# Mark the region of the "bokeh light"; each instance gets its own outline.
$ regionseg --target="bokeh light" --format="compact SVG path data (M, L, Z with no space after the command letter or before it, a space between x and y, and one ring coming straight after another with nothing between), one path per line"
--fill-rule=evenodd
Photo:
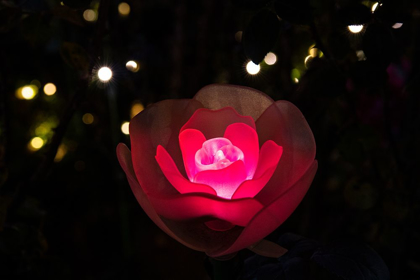
M300 71L297 69L295 68L291 70L291 78L294 83L298 83L301 76Z
M93 115L89 113L85 113L82 118L83 123L89 125L93 123L94 121L94 117Z
M130 8L129 4L128 4L125 2L121 2L118 6L118 11L121 16L128 16L130 12L131 8Z
M130 112L130 114L131 118L132 118L142 111L144 110L144 106L141 102L137 101L135 101L132 105Z
M140 68L140 66L138 62L133 60L131 60L126 63L126 67L129 71L134 72L138 72L138 71Z
M49 83L45 84L45 85L43 89L44 93L49 96L54 95L56 92L56 86L52 83Z
M255 64L251 61L249 61L246 66L246 71L251 75L255 75L260 72L260 65Z
M113 74L111 69L108 67L101 67L98 72L98 76L99 80L103 82L107 82L111 79Z
M29 149L33 151L39 150L39 149L43 147L44 143L44 140L42 138L38 137L33 137L35 138L32 138L29 144Z
M274 53L270 52L265 56L264 61L267 65L273 65L275 64L277 60L277 56Z
M377 2L373 4L371 8L371 11L374 12L377 8L379 4L378 2Z
M398 29L402 27L403 25L403 23L398 22L396 23L391 27L394 29Z
M362 31L364 26L362 25L349 25L348 28L349 31L353 33L358 33Z
M19 99L31 100L32 99L37 95L38 91L38 87L37 87L34 85L28 85L21 87L16 90L16 97Z
M129 135L129 122L123 122L121 126L121 130L123 134L128 135Z
M84 11L83 16L84 19L89 22L93 22L97 20L97 13L92 9L88 9Z

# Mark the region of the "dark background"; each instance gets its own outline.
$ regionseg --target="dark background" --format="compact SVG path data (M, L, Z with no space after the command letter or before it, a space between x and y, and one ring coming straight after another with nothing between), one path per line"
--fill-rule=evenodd
M148 105L167 98L190 98L203 86L213 83L225 83L249 86L261 90L276 100L289 99L302 110L316 136L319 170L308 193L296 211L274 234L291 232L326 243L343 237L366 243L378 252L389 268L392 279L420 279L420 234L418 227L420 211L419 172L420 114L419 38L420 5L418 1L384 1L375 13L367 12L375 2L338 0L306 1L144 0L127 2L132 10L125 17L118 13L119 1L43 0L2 1L0 8L0 279L197 279L209 279L204 266L205 254L191 250L171 239L151 222L136 201L116 158L115 147L120 141L129 144L129 137L120 131L121 123L129 121L132 104ZM277 55L277 63L271 66L261 61L261 71L256 75L247 74L245 67L250 58L259 63L269 49ZM17 89L30 84L39 87L39 93L31 100L17 99ZM105 64L113 70L113 79L105 85L96 79L96 71ZM29 144L33 137L41 137L46 145L38 150L30 149ZM54 83L58 91L52 96L46 96L41 89L47 83ZM99 18L92 23L82 18L85 9L92 9ZM274 29L261 15L274 15L281 17ZM347 25L361 23L365 25L361 33L349 33ZM129 71L124 64L129 60L136 60L141 68L136 72ZM86 113L93 114L93 123L85 124L82 120ZM246 42L242 43L238 31L244 31ZM391 28L397 21L404 24L398 29ZM58 148L62 157L55 157Z

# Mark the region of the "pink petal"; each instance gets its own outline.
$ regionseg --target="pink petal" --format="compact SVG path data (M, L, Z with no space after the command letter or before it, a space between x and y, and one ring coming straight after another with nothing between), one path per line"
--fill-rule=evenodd
M121 166L125 172L131 188L138 202L143 209L152 221L161 229L174 239L188 247L199 251L203 250L203 246L194 245L180 238L169 229L156 212L138 182L135 175L132 163L130 150L128 149L126 145L120 143L117 147L117 155L119 162Z
M155 159L157 146L162 145L168 151L181 173L185 172L178 139L180 129L185 122L187 122L190 117L196 109L200 108L201 104L195 101L191 102L187 100L166 100L148 107L130 121L130 134L134 168L137 179L144 191L148 194L158 193L159 194L178 194L178 191L167 181Z
M198 150L201 149L203 144L206 140L203 134L199 131L195 129L187 129L182 131L179 135L179 141L185 167L187 175L190 180L194 180L193 179L198 170L196 170L195 155Z
M259 149L258 136L256 130L245 124L241 123L235 123L228 126L224 134L224 137L230 140L234 146L238 147L242 151L244 155L244 161L245 167L247 174L247 179L253 178L256 169L258 164L259 153Z
M274 142L269 139L262 147L260 153L260 158L257 170L255 174L254 179L246 181L240 185L232 197L232 199L238 199L248 197L253 197L257 195L264 187L271 178L282 155L283 149Z
M227 167L222 169L216 170L208 170L197 173L194 179L194 182L204 184L210 186L217 192L217 196L225 198L230 199L233 194L241 183L245 181L247 176L245 168L244 162L240 160L236 161Z
M216 191L212 188L207 185L202 184L198 183L193 183L181 175L173 160L166 150L162 146L158 146L157 150L156 159L165 176L173 187L178 190L178 192L182 194L189 193L205 193L210 194L216 196Z
M256 121L260 116L274 101L267 95L257 90L242 86L229 85L213 84L214 85L209 85L201 89L193 98L203 104L205 108L216 110L226 107L233 107L240 115L250 116Z
M263 208L249 223L242 232L236 241L227 249L223 251L217 251L205 252L211 257L215 257L227 255L247 247L262 239L273 231L287 219L292 213L301 201L306 193L315 175L317 168L317 161L314 161L307 171L289 190L278 197L269 205Z
M264 204L270 203L274 197L288 190L308 169L314 161L316 149L315 141L311 130L304 117L297 107L291 103L286 101L278 101L267 109L256 122L260 144L268 140L272 140L283 147L283 153L276 170L272 178L264 188L256 197Z
M223 136L225 131L228 126L234 123L242 123L246 124L255 129L255 125L254 121L251 117L247 116L242 116L237 113L232 107L227 107L219 110L214 111L207 109L200 109L196 111L188 121L181 129L181 131L188 129L194 129L198 130L202 132L206 139L209 139Z
M180 221L186 221L194 219L211 218L223 220L239 226L246 226L253 216L257 214L263 207L257 200L253 199L228 200L212 197L206 194L185 194L168 197L159 197L151 196L150 199L158 214L168 219ZM200 235L195 238L200 238Z

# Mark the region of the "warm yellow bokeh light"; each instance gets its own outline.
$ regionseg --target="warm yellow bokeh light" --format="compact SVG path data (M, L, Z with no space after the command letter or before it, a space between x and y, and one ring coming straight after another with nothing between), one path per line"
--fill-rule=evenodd
M398 29L402 27L403 25L403 23L398 23L400 22L396 23L391 27L394 29Z
M67 149L66 145L62 144L61 144L58 149L54 159L54 162L60 162L66 154L68 149Z
M110 68L108 67L101 67L98 72L98 78L103 82L107 82L111 79L113 74Z
M93 115L89 113L85 113L82 118L83 123L89 125L93 123L94 121L94 117Z
M52 83L47 83L44 87L43 89L45 94L49 96L54 95L56 92L56 86Z
M36 86L32 85L27 85L29 86L25 86L18 89L16 94L18 98L23 99L30 100L34 98L36 96L38 89Z
M39 150L44 144L44 142L42 138L38 137L34 137L30 142L30 149L34 151L37 150Z
M371 11L374 12L377 8L379 3L377 2L373 4L371 8Z
M128 16L130 12L131 9L130 8L129 4L128 4L125 2L121 2L118 6L118 10L120 15L124 16Z
M93 22L97 20L97 13L92 9L88 9L84 11L83 16L84 19L89 22Z
M358 33L362 31L363 27L363 25L349 25L348 28L349 31L353 33Z
M124 122L123 124L122 122L121 129L122 133L126 135L129 135L129 122Z
M136 101L138 102L133 103L132 107L131 108L130 114L131 118L132 118L142 111L144 110L144 105L140 102Z
M275 64L277 60L277 56L274 53L270 52L265 56L264 61L267 65L271 65Z
M129 71L133 72L137 72L140 68L140 66L138 62L133 60L131 60L126 63L126 67Z
M260 72L260 65L255 64L251 61L249 61L246 66L246 70L250 75L254 75Z

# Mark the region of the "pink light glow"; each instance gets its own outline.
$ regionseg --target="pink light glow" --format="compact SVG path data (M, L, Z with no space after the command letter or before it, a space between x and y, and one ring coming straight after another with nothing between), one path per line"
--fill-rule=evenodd
M283 149L273 141L266 141L260 151L258 137L255 128L245 123L233 123L226 127L223 137L215 137L207 140L202 132L193 128L182 130L179 136L179 141L185 168L189 181L182 176L168 152L160 145L157 150L156 159L167 179L181 194L190 193L199 193L216 194L219 198L230 199L252 198L259 193L271 177L281 157Z

